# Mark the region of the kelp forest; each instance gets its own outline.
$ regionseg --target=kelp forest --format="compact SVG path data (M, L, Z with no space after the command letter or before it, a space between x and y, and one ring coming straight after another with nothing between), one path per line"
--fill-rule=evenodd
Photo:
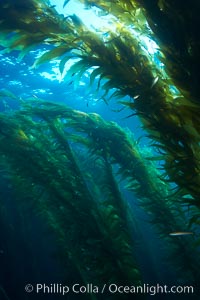
M137 118L149 143L145 148L133 132L113 121L105 120L98 111L86 112L75 109L59 98L59 91L53 101L35 96L31 90L29 97L20 96L1 85L0 94L0 190L0 300L49 299L144 299L151 298L153 290L135 292L134 287L148 285L194 286L193 294L164 295L158 291L157 299L177 299L172 297L200 298L200 229L200 88L199 79L200 61L199 57L200 47L200 3L196 0L187 1L155 0L78 1L89 12L96 9L102 18L109 16L113 29L103 27L96 31L88 28L77 14L67 15L69 1L61 1L66 15L59 14L49 0L0 0L0 50L1 58L16 53L19 62L23 62L31 51L42 48L42 52L29 65L29 71L37 73L39 69L55 60L59 60L59 72L63 75L66 92L69 87L68 81L77 87L85 74L89 75L88 92L92 98L93 87L101 93L101 99L109 109L110 102L115 102L117 108L115 114L124 109L128 112L128 118L131 123ZM141 41L144 35L157 44L156 57L149 53ZM46 284L52 290L36 290L37 284ZM64 286L69 286L70 291L62 294ZM126 291L116 290L115 287L127 287ZM34 290L29 292L26 284L31 284Z

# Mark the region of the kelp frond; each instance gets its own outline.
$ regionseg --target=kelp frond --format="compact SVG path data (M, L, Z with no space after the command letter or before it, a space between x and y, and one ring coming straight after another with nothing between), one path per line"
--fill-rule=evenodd
M188 202L181 192L175 193L171 190L169 184L160 179L160 174L155 169L155 165L143 157L141 151L131 137L114 122L107 122L95 113L88 114L57 104L34 99L23 103L22 108L18 111L10 113L10 117L0 115L0 122L1 126L0 135L1 152L12 171L13 178L17 183L21 182L26 189L30 185L34 200L40 191L40 196L36 202L37 210L45 209L44 214L57 232L61 240L65 241L65 249L81 273L82 278L89 280L90 276L94 276L94 267L96 271L96 280L99 281L99 276L107 280L114 280L111 274L114 270L121 274L123 265L123 278L129 281L133 277L136 283L140 281L139 275L133 259L130 264L132 246L129 231L129 222L126 207L120 194L113 170L113 166L118 166L118 176L127 182L129 187L137 196L139 205L145 209L151 215L150 220L158 230L160 235L173 244L172 252L178 249L185 253L184 258L188 256L191 262L191 271L196 264L179 240L175 243L169 236L169 233L178 230L183 230L184 214L179 204ZM101 189L102 194L98 202L94 198L89 187L90 183L86 182L73 149L74 143L82 145L97 162L99 178L95 181L88 179L94 185L98 184L94 191ZM105 261L110 261L102 270L100 260L93 259L91 250L92 244L102 253ZM92 272L85 273L85 266L92 260ZM190 221L195 223L196 209ZM83 240L79 234L78 228L82 228ZM80 240L79 245L74 244L74 239ZM117 270L112 263L114 256L114 265L117 261ZM80 242L84 251L80 252ZM31 168L26 169L29 163ZM48 206L54 209L49 211ZM58 210L57 206L63 209ZM86 157L86 161L90 159Z
M63 253L75 266L84 283L88 281L98 284L105 282L132 283L141 284L140 274L132 255L133 251L128 225L122 218L121 205L122 198L118 197L118 202L111 197L115 188L114 184L108 184L109 193L102 189L101 193L108 196L107 200L114 213L108 213L107 203L99 203L91 193L79 166L78 160L68 140L70 136L66 131L66 127L71 128L70 121L88 115L63 106L47 103L38 101L37 105L25 104L23 109L16 112L10 112L9 119L6 114L0 114L0 153L7 168L14 187L20 192L20 201L27 199L32 203L34 210L44 217L57 236ZM64 119L70 122L62 122ZM123 229L119 225L123 223ZM127 211L123 210L124 215Z
M195 40L195 33L188 32L186 25L191 21L190 12L183 4L172 4L168 1L161 5L160 1L150 5L148 1L122 1L115 3L97 1L93 2L87 1L91 5L95 5L116 16L127 24L134 23L138 13L140 17L137 22L147 26L142 16L146 15L147 21L155 34L154 38L158 38L160 50L164 54L163 59L166 69L172 80L157 68L145 51L138 39L128 28L117 26L114 32L110 31L107 36L89 31L75 15L66 18L57 14L54 8L50 7L48 2L28 1L21 10L21 3L15 4L8 0L1 3L1 34L3 38L2 45L10 51L17 49L23 52L35 45L44 43L53 45L54 49L45 54L35 62L35 67L51 58L60 57L62 71L71 51L73 57L81 58L79 62L69 70L69 74L77 73L79 79L90 67L98 67L91 74L91 84L99 76L99 85L103 78L107 80L103 85L106 94L113 88L117 88L121 95L130 95L133 100L133 105L129 106L140 116L145 128L151 133L155 134L159 131L159 138L160 146L165 148L167 160L165 168L170 175L171 180L176 182L182 188L183 184L198 202L199 196L199 147L198 143L200 136L200 122L198 113L199 105L197 100L198 88L195 78L199 78L197 69L190 66L198 66L198 60L197 56L199 45ZM179 22L175 21L176 16L180 19L184 29L181 33L184 44L180 42L178 27ZM174 83L182 94L178 101L171 88ZM179 10L182 9L186 18L181 18ZM195 11L195 5L192 5L191 12ZM190 168L185 168L185 163L190 164ZM189 86L185 86L186 78ZM195 12L195 22L198 22ZM170 34L166 36L166 29ZM187 37L185 41L183 34ZM134 97L139 94L139 98Z

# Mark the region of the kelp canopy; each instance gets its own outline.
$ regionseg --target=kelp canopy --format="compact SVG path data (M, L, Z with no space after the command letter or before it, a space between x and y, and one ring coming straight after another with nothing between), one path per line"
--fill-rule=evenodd
M117 18L115 31L108 31L106 35L101 35L89 31L78 17L74 15L67 17L57 14L55 8L50 6L49 1L21 1L15 2L7 0L1 3L1 36L2 44L6 51L19 50L22 58L31 47L40 44L50 44L54 47L36 60L33 67L38 67L40 64L60 56L60 71L62 72L67 61L71 58L81 59L73 65L68 73L69 78L74 72L78 79L91 67L96 67L90 75L92 84L95 78L100 76L99 85L103 78L108 79L103 85L106 94L112 87L118 89L113 96L120 96L127 95L131 96L131 101L126 104L138 114L145 127L149 132L157 147L165 156L165 166L166 173L185 193L193 196L186 202L199 206L200 179L199 170L199 142L200 138L199 133L200 128L199 111L199 87L198 83L199 73L199 60L198 56L199 50L198 26L199 22L197 1L191 1L189 6L182 2L178 1L118 1L114 3L109 1L83 1L89 7L94 5ZM141 34L145 33L157 42L160 48L160 58L165 64L165 74L155 65L143 49L137 37L128 29L132 26ZM170 89L174 84L180 91L174 94ZM148 30L150 25L152 31Z

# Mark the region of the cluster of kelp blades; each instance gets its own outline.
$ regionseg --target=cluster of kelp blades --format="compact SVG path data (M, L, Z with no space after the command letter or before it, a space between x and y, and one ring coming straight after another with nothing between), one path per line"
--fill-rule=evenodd
M55 58L60 57L60 68L61 74L68 60L72 58L80 58L70 69L67 76L72 76L77 80L91 67L95 67L90 75L91 85L96 78L101 82L106 79L101 87L105 90L106 95L113 87L118 89L112 96L121 97L128 94L131 98L131 102L122 102L139 115L150 136L155 142L156 146L164 155L166 175L171 181L176 183L185 195L185 202L200 207L200 155L199 147L200 133L199 98L199 86L197 78L199 78L199 29L198 3L194 0L188 5L182 1L144 1L81 1L90 7L95 6L103 10L104 14L110 14L115 17L115 30L106 29L102 30L101 34L92 32L88 29L76 15L65 17L57 13L54 7L49 5L49 1L38 1L32 0L15 2L7 0L0 3L0 17L1 21L0 28L2 45L6 51L19 50L21 58L35 46L45 44L53 47L36 60L33 67L37 67L41 64ZM166 74L159 70L145 51L138 39L130 29L131 25L137 33L148 36L156 41L160 48L160 60L164 62ZM173 93L170 88L175 85L179 92ZM192 221L199 223L198 215ZM192 196L187 198L188 193Z
M120 191L116 175L127 182L127 188L131 189L137 196L139 203L150 215L150 219L167 245L167 253L173 259L179 270L184 270L183 277L197 282L199 277L199 270L195 246L189 236L188 243L179 238L175 240L169 236L169 232L188 230L184 227L185 216L180 207L181 195L172 193L169 185L160 179L160 175L152 163L151 168L133 140L115 122L106 122L98 115L94 113L88 114L54 103L33 100L29 99L19 110L0 114L0 143L1 165L6 172L19 195L20 203L28 201L36 212L43 216L55 233L61 246L60 250L67 260L71 261L84 282L92 282L98 285L105 283L133 284L137 285L141 283L142 278L134 256L136 241L134 237L132 221L128 206L124 201ZM187 262L187 273L185 268Z
M33 107L10 116L0 115L1 130L0 139L1 163L3 167L10 174L12 182L18 191L20 201L28 201L32 203L34 209L47 220L49 224L54 230L61 247L61 254L72 262L85 283L90 282L99 286L105 282L114 282L123 284L140 283L140 275L132 255L131 241L126 221L121 215L126 213L126 209L121 209L124 205L109 166L102 159L101 163L105 166L104 173L111 179L105 181L105 192L101 191L103 197L102 202L94 196L87 186L86 173L82 173L77 163L74 153L69 145L66 132L62 123L62 110L53 110L49 105L45 105L46 110L41 109L35 114ZM72 114L72 110L65 109L65 114ZM102 186L105 179L102 178ZM35 117L39 121L34 121Z

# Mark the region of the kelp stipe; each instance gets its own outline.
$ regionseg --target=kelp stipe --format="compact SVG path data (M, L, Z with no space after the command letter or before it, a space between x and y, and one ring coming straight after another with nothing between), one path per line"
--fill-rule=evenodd
M51 103L40 102L40 103L33 102L26 105L26 110L22 111L22 115L31 114L53 121L65 119L65 121L62 125L65 129L68 139L87 147L92 155L95 155L97 162L100 158L102 169L107 171L100 177L107 178L102 186L101 191L110 187L109 198L104 204L108 206L105 210L105 214L109 213L111 220L116 218L114 223L118 220L117 224L121 222L115 215L117 211L123 220L126 220L125 208L123 203L117 195L115 182L112 175L110 163L113 166L118 165L118 175L122 178L127 180L127 188L133 191L137 196L139 205L145 209L150 216L150 220L159 234L166 244L170 245L170 249L166 249L168 256L174 261L174 265L177 265L177 270L184 270L185 266L185 261L188 261L188 270L191 280L196 281L198 277L198 263L196 259L198 255L198 250L196 256L193 254L196 253L195 245L190 241L189 245L184 243L179 239L174 240L169 234L178 230L181 231L189 229L184 225L186 217L180 205L184 200L184 194L180 190L172 191L170 186L167 182L163 181L160 174L153 163L150 163L149 158L133 139L131 135L126 134L115 122L107 122L98 115L93 113L87 114L80 111L73 110L67 107ZM177 252L181 253L178 260L176 257ZM71 131L67 134L68 128ZM121 201L116 202L117 198ZM185 278L187 273L184 273Z
M36 114L33 107L29 110L27 108L13 114L9 119L4 115L0 115L1 130L0 145L1 153L4 157L4 163L10 171L9 173L13 183L20 192L18 200L23 201L23 196L32 202L33 209L45 219L56 234L62 255L66 260L70 260L81 277L84 283L91 282L99 286L105 283L134 284L141 284L140 275L133 256L133 250L130 235L127 230L121 229L121 223L125 229L126 225L122 219L122 213L120 203L121 199L118 195L118 202L113 202L111 195L117 195L114 182L108 185L109 191L107 200L111 204L103 203L99 204L93 197L90 192L78 165L73 151L68 142L68 135L65 131L62 122L64 115L60 114L60 121L57 115L52 118L53 109L49 110L50 114L41 110ZM72 112L73 111L61 106L61 110ZM98 299L95 294L90 299ZM37 121L34 119L37 114Z
M129 103L125 103L139 115L145 127L150 133L151 138L157 141L157 145L165 154L165 168L172 181L176 183L187 194L192 194L192 201L185 197L185 202L199 206L199 140L200 122L198 113L199 105L195 97L190 97L190 93L185 93L181 86L183 79L177 79L184 65L186 72L190 73L190 67L186 63L188 59L184 60L184 56L176 60L175 67L167 68L172 58L165 48L167 41L162 42L162 36L156 31L157 27L151 24L151 17L162 23L159 18L160 14L169 15L172 20L170 4L160 2L149 7L146 1L134 1L113 3L111 12L120 11L117 17L122 19L125 24L127 19L127 26L136 21L136 29L140 31L140 24L148 33L148 27L142 15L147 15L147 20L155 32L155 37L151 31L151 38L156 38L156 34L159 34L160 46L160 51L167 55L164 60L167 69L171 75L171 79L158 70L140 44L137 38L124 27L116 26L115 32L110 32L104 39L99 35L89 31L75 16L65 19L56 13L55 9L49 7L47 2L40 3L29 0L25 10L20 10L20 6L7 1L1 5L1 34L4 39L3 45L9 52L16 48L22 53L28 51L30 47L42 43L54 45L56 49L35 61L35 66L47 59L61 56L61 63L62 69L70 55L81 59L75 72L80 77L89 68L93 66L98 68L93 71L91 83L96 76L100 75L99 83L103 77L108 80L103 86L106 94L113 87L119 89L119 95L130 95L133 100ZM186 58L190 57L190 61L198 58L195 54L199 44L189 42L191 52L183 45L181 52L186 53ZM170 88L174 83L180 89L180 93L174 95ZM43 32L32 26L32 21L39 17L40 22L36 22L37 26L42 26ZM103 9L110 12L109 3L104 2ZM189 13L184 9L187 22ZM173 30L174 21L169 28ZM127 8L132 10L127 15ZM196 88L196 80L192 81ZM188 28L184 27L186 34ZM179 53L176 48L175 55ZM155 14L150 16L150 11ZM14 35L8 36L13 31ZM173 40L173 46L177 42ZM172 33L171 39L175 38ZM139 13L140 18L136 19Z
M199 142L200 122L198 113L199 107L198 94L199 86L195 78L199 78L199 58L197 54L200 46L197 37L196 24L200 22L197 13L198 9L198 4L193 2L190 7L181 2L160 1L153 3L146 1L120 1L114 4L107 1L81 1L90 6L97 6L113 15L119 20L128 26L132 25L135 30L149 37L157 42L159 46L160 58L169 77L165 77L149 63L146 54L146 65L141 60L141 64L152 70L156 79L151 86L147 84L148 93L144 97L130 103L123 103L137 111L144 123L144 127L149 131L154 133L149 135L159 143L155 145L165 152L166 160L165 168L172 181L175 181L185 193L192 194L193 200L189 200L189 204L193 204L199 207L198 203L199 195ZM170 85L174 85L179 89L180 94L175 95L169 90ZM145 81L138 72L136 82L140 81L142 86L146 85ZM125 32L124 27L121 31L121 37L125 37ZM140 51L136 46L137 52L137 56L141 56ZM150 78L150 74L147 70L146 76ZM151 33L148 28L147 21L152 31ZM129 89L128 94L134 98ZM132 47L135 43L130 39ZM146 16L146 22L144 22L144 16ZM120 88L119 82L117 87ZM139 94L135 91L135 95Z

